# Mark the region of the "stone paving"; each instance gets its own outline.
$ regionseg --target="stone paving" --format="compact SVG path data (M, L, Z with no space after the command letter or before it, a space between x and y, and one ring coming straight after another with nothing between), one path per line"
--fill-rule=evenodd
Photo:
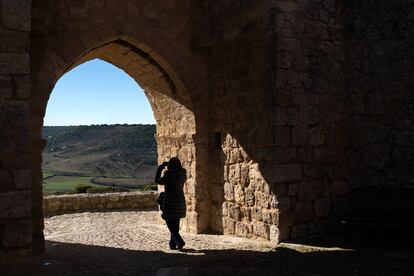
M156 211L136 212L132 210L122 212L85 213L67 214L45 219L46 254L35 260L31 267L4 270L0 275L256 275L408 275L413 275L410 268L413 258L405 252L391 251L386 253L375 250L356 251L332 246L327 247L285 243L274 249L265 240L250 240L220 235L193 234L183 233L186 244L183 252L168 250L168 241L169 235L165 225L161 224Z

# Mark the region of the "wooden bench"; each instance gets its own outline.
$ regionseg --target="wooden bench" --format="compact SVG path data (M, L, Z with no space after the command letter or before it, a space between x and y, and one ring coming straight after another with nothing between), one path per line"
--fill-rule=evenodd
M363 191L353 191L351 196L350 205L350 212L349 221L356 234L356 243L359 244L360 236L364 234L380 236L386 235L389 238L397 237L406 238L413 238L414 234L414 190L365 190Z

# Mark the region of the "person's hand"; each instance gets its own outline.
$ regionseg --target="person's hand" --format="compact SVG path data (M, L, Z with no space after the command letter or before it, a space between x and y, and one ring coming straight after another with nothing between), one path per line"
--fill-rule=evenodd
M160 167L165 168L168 164L168 162L162 162L164 163L160 164Z

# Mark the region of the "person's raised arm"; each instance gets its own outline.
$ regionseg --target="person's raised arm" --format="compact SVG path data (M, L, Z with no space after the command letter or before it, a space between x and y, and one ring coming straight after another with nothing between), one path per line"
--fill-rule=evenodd
M161 177L161 174L165 167L167 166L168 162L163 162L163 163L159 165L155 176L155 183L157 184L164 185L163 177Z

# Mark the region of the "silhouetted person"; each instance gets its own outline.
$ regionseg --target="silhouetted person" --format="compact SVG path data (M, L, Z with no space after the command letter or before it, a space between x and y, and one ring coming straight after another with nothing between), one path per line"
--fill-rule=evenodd
M155 178L155 183L165 186L165 193L161 203L162 217L166 222L168 228L171 234L169 245L170 249L181 249L184 247L185 243L179 233L179 229L180 219L186 217L186 205L183 190L183 186L186 180L186 171L182 166L179 158L173 157L167 162L163 162L158 168ZM161 178L161 174L166 166L169 167L168 168Z

